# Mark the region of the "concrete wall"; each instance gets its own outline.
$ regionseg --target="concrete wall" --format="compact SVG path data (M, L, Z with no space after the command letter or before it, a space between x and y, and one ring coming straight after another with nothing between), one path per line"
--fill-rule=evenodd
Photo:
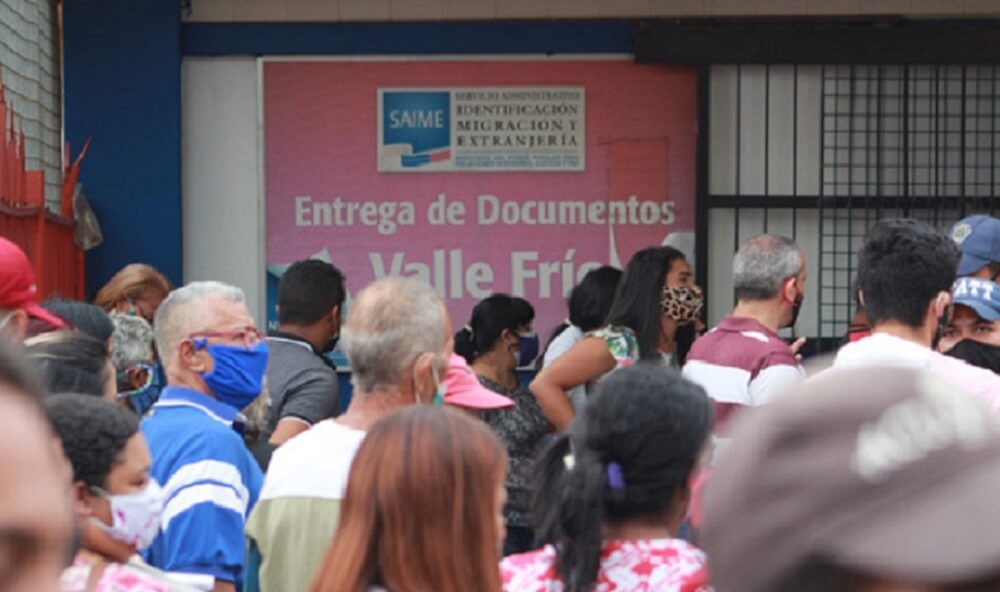
M247 295L248 306L257 319L265 319L263 213L261 208L258 132L258 74L257 59L249 57L186 59L182 66L182 133L183 241L185 246L183 264L185 282L212 279L226 282L243 288Z

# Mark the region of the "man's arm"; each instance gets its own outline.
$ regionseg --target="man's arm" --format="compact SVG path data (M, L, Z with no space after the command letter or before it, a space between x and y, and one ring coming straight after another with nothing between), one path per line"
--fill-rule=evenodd
M301 380L288 386L275 429L268 441L273 445L280 445L320 421L337 415L340 407L338 387L336 374L326 369L304 372Z
M276 446L279 446L295 436L309 429L312 424L298 417L287 417L279 420L274 431L269 439L269 443Z
M749 383L749 393L753 407L766 404L801 382L805 379L805 373L797 363L779 363L769 366L760 371L754 379Z
M220 580L215 580L215 583L213 587L213 592L236 592L236 588L234 583Z

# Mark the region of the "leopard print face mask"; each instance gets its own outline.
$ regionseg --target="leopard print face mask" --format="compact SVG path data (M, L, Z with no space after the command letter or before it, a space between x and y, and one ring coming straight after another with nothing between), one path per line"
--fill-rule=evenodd
M697 286L689 287L673 287L665 286L661 293L661 308L663 315L678 322L678 324L690 324L699 318L704 302L702 291Z

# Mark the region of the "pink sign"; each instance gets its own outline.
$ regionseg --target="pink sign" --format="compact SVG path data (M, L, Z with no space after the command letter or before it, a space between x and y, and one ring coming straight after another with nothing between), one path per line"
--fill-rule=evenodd
M536 327L543 336L566 317L565 298L573 285L589 270L603 264L624 265L636 250L653 245L693 246L696 124L696 76L693 68L642 66L620 60L488 60L480 61L268 61L263 70L268 279L294 260L310 257L327 258L345 272L351 295L384 274L414 275L426 278L444 296L456 328L466 323L474 303L496 291L523 296L536 307ZM476 96L504 98L506 88L516 89L517 109L472 104ZM456 96L468 102L437 112L425 111ZM482 123L455 122L457 116L482 113ZM475 128L476 138L456 139L456 130ZM573 102L561 107L550 98L566 95ZM543 107L532 107L532 96L547 97ZM559 115L560 135L547 131ZM477 152L463 157L462 145L473 145ZM464 158L479 170L460 170ZM400 134L388 141L383 128ZM391 142L398 152L379 152ZM388 157L394 158L392 172L386 172ZM518 123L526 112L533 123ZM523 170L541 163L549 169ZM545 156L559 148L558 160ZM401 121L414 129L397 129ZM489 136L500 128L503 136Z

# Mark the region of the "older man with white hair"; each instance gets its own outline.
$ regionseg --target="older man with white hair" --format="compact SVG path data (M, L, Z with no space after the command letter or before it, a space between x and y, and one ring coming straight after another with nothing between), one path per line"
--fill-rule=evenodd
M154 323L157 348L165 369L168 385L141 426L153 458L151 474L162 486L165 504L161 521L161 532L144 556L150 564L166 571L199 575L214 582L212 591L235 591L241 582L244 565L244 523L262 488L262 473L237 432L237 413L260 394L268 358L267 348L245 304L242 290L219 282L195 282L171 292L158 309Z
M352 461L370 425L396 408L414 404L429 404L440 394L452 346L450 321L441 300L428 282L391 276L374 282L357 295L340 336L352 370L353 395L348 410L337 418L325 420L278 448L271 460L259 506L253 511L246 529L251 545L248 579L257 575L262 592L303 592L308 590L337 526L340 506Z

